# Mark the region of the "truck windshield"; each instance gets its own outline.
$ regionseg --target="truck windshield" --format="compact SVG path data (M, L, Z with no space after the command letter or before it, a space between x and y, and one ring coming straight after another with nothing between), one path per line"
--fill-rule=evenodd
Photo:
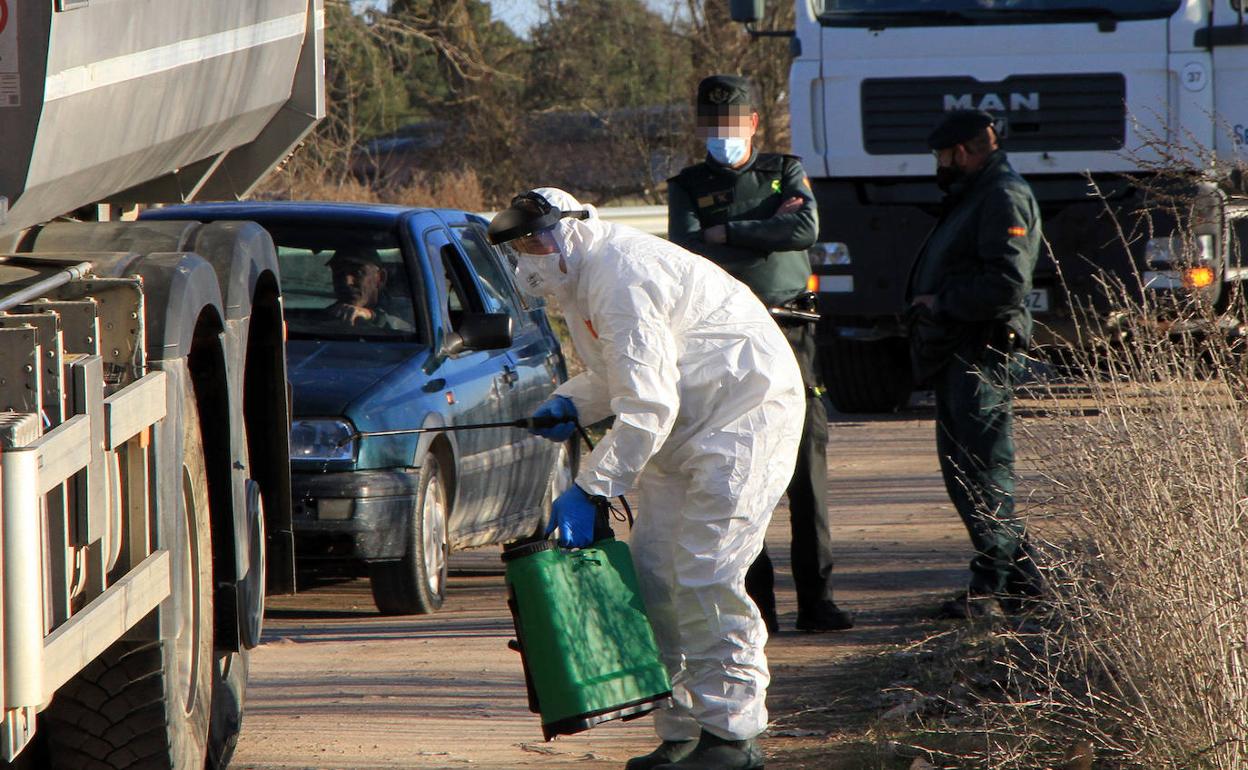
M860 26L869 27L1039 23L1057 23L1087 21L1110 21L1167 18L1178 10L1182 0L1027 0L825 0L820 20L826 26Z
M400 244L394 233L355 228L283 225L267 226L277 247L288 332L291 339L412 339L417 333L413 301Z

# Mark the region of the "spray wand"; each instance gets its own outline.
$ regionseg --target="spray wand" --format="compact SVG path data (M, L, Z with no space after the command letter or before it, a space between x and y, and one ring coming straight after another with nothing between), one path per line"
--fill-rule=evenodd
M339 441L334 448L339 448L358 438L381 436L420 434L438 432L503 428L518 428L532 431L543 428L548 428L567 421L553 416L543 416L496 422L375 431L355 431ZM609 511L620 521L627 520L631 529L634 519L630 506L622 494L619 499L624 509L624 515L619 514L609 503L606 504ZM577 422L575 426L578 433L591 451L595 447L584 427Z

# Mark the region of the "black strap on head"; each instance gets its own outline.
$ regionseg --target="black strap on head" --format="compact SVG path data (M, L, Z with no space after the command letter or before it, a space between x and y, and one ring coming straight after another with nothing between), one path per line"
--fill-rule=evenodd
M515 196L508 208L498 213L491 222L488 229L488 238L491 243L497 245L552 228L563 218L588 219L590 213L584 210L564 212L554 206L540 194L531 191Z

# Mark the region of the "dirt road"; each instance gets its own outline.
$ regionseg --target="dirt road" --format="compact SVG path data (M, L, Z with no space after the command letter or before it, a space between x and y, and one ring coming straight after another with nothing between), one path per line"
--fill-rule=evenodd
M620 768L628 757L651 749L654 742L649 716L627 723L610 723L578 735L543 743L536 716L528 712L519 657L506 646L512 634L497 549L455 556L447 606L437 615L396 619L377 616L365 580L333 585L270 601L263 645L254 651L244 726L234 768L333 768ZM839 603L857 613L857 628L840 634L810 635L793 631L796 608L787 566L787 509L777 510L768 537L777 566L782 631L767 644L774 682L768 698L773 723L766 741L769 768L872 768L897 766L863 754L861 727L879 708L861 668L879 653L921 633L938 598L960 587L970 554L966 535L941 486L933 445L931 410L919 408L895 418L833 421L829 446L829 497L839 538Z

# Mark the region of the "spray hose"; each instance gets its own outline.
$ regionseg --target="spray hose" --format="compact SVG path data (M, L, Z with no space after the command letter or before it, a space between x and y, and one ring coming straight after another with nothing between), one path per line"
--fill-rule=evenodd
M339 448L358 438L382 436L405 435L467 430L475 430L512 427L533 431L537 429L550 428L568 421L551 416L542 416L506 421L407 429L400 429L376 431L355 431L338 442L335 448ZM623 495L618 497L623 509L622 513L606 498L602 498L604 507L616 521L627 522L631 530L635 519L631 507ZM592 452L594 445L587 431L579 422L574 422L576 431Z

